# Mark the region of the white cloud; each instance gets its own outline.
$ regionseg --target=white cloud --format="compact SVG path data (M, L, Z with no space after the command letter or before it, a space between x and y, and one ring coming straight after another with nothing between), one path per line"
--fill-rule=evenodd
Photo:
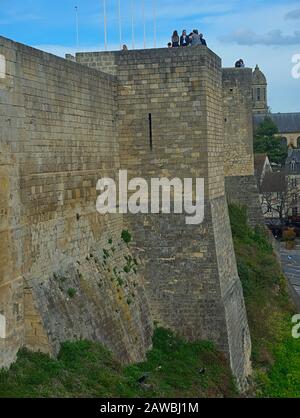
M225 36L221 38L223 42L236 43L240 45L287 45L291 45L300 44L300 31L296 31L291 35L283 35L282 30L276 29L264 34L258 34L251 30L245 29L246 30L241 30Z
M293 10L289 12L285 15L285 19L288 20L295 20L300 19L300 9L296 9L298 10Z

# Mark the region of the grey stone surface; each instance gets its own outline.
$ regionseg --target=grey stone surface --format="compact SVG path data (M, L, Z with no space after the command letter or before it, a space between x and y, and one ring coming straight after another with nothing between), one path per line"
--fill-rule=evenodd
M236 176L232 177L225 177L225 186L228 203L234 203L247 208L247 213L250 225L254 227L258 225L264 225L264 220L261 206L259 196L256 180L254 176Z
M144 359L146 351L150 348L153 322L148 307L148 301L144 291L143 278L138 271L135 278L136 290L132 290L133 284L121 279L127 287L118 286L112 272L97 270L94 264L84 262L93 251L101 251L106 248L109 239L119 242L124 223L122 215L100 216L96 211L96 182L102 176L115 177L120 166L118 141L116 132L117 84L115 77L105 74L0 37L0 52L6 59L6 77L0 79L0 215L0 313L6 317L6 338L0 341L0 366L8 366L15 358L16 353L21 346L53 354L57 353L61 342L81 336L103 342L123 361L138 361ZM68 288L61 291L57 282L53 278L56 273L68 277L70 287L79 290L72 304L67 299ZM117 268L123 268L124 256L130 255L127 248L117 247L112 258ZM78 260L85 269L85 282L80 280L81 268L74 269ZM128 291L136 295L128 304ZM103 284L102 290L98 286L100 280Z
M109 53L77 54L76 61L116 75L118 80L118 125L120 152L122 156L122 168L127 168L131 177L140 176L147 179L154 177L205 178L205 219L202 225L186 226L184 216L174 215L151 215L127 216L126 220L135 237L134 249L144 261L145 281L153 318L164 326L171 328L190 340L205 339L214 341L227 355L240 387L244 387L251 370L250 358L251 344L241 286L237 272L224 189L224 131L222 97L222 75L220 58L203 46L175 51L166 49ZM240 156L241 160L253 161L251 143L247 143L247 152ZM148 118L149 113L152 118L153 145L150 149ZM251 123L251 102L244 112ZM243 143L250 139L247 129Z
M227 356L240 387L245 388L251 369L250 358L251 344L241 286L238 276L230 228L224 182L224 160L231 180L243 175L233 187L232 197L245 185L252 190L253 160L249 100L248 70L226 78L237 87L230 94L224 93L224 75L219 57L204 46L174 50L164 49L107 53L83 53L64 60L19 44L0 38L0 51L7 59L8 74L0 86L5 92L0 98L3 120L0 147L13 158L17 172L16 184L3 189L3 209L8 210L6 190L16 196L18 211L14 216L6 216L4 231L9 237L11 229L19 238L18 253L1 247L1 256L12 259L14 275L5 274L11 286L11 277L19 277L24 286L24 313L22 335L27 347L55 354L62 341L83 337L102 341L123 361L141 361L150 345L153 318L191 340L206 339L214 341ZM100 216L95 209L97 179L101 176L115 177L119 168L127 168L130 177L205 178L205 219L201 225L187 226L183 215L116 215ZM134 241L130 249L120 247L111 257L110 271L94 261L106 246L110 235L116 243L124 226L133 232ZM112 270L123 267L121 260L136 253L142 261L134 286L132 277L121 277L117 284L110 275ZM239 132L231 139L237 148L229 146L230 133L234 131L235 123ZM149 113L152 119L152 148L149 135ZM232 171L228 171L228 161L234 162ZM228 112L229 117L225 128L224 112ZM11 304L10 300L3 309L9 311ZM68 298L70 288L77 293ZM1 364L10 362L1 356ZM127 299L134 293L134 302ZM24 344L19 340L14 348ZM229 160L223 156L230 151ZM234 118L239 111L240 119Z

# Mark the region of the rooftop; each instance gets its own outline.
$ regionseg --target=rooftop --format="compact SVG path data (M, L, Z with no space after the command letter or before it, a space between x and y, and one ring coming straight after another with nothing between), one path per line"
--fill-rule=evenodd
M264 178L261 187L261 192L264 193L277 193L286 191L287 187L286 179L285 174L284 172L270 172L272 173L267 173Z
M271 118L277 126L280 133L284 134L285 133L295 133L299 132L300 134L300 112L296 113L283 113L261 114L257 114L253 116L254 122L254 126L257 127L264 119L267 116Z

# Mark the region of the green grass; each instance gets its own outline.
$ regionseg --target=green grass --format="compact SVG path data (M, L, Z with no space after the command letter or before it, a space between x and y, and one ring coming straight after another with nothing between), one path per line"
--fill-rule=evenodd
M123 230L121 234L121 238L126 244L127 242L127 244L131 242L132 238L132 237L128 230Z
M236 396L237 392L227 363L222 355L215 349L214 345L208 342L187 343L170 332L161 328L157 328L153 338L153 349L148 353L146 362L125 367L113 359L112 354L100 344L84 341L63 344L61 351L57 359L50 359L47 355L21 350L18 355L18 361L7 371L0 371L0 397L178 397L210 397L214 396L223 397ZM143 384L137 382L144 375L148 376ZM200 368L205 368L204 375L199 372Z
M223 355L218 352L212 343L206 342L188 343L164 328L156 328L153 339L153 348L149 351L146 362L125 367L116 361L108 350L98 343L83 341L63 344L58 359L50 359L47 355L21 350L16 363L7 371L0 371L0 397L194 397L229 397L238 396L228 364ZM230 210L231 223L239 273L243 286L252 341L252 359L254 371L254 389L256 396L275 397L300 397L300 339L293 339L291 335L292 324L291 319L294 313L286 287L286 280L282 274L265 229L252 230L247 223L246 209L231 205ZM148 376L143 384L137 383L142 376ZM206 369L204 375L199 372L202 368Z
M267 397L300 397L300 339L294 339L291 334L292 328L291 319L295 312L287 290L287 283L273 250L267 233L263 228L254 230L247 225L246 209L230 204L230 217L239 273L243 287L252 342L252 357L254 372L256 395Z
M74 298L77 292L76 289L72 288L69 288L67 291L67 293L70 298Z

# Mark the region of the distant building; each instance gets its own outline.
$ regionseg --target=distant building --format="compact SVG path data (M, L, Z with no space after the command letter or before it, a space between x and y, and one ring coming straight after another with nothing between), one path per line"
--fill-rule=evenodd
M276 224L288 219L295 221L300 221L300 199L297 197L300 196L300 149L290 149L284 166L281 171L274 171L266 154L256 154L254 161L255 175L259 191L263 213L267 223Z
M259 68L257 64L252 77L252 89L253 111L254 114L264 114L268 113L267 94L267 81L265 76Z
M287 146L295 148L300 148L300 113L287 113L267 114L269 115L263 114L254 114L254 128L258 127L261 122L263 122L264 118L268 116L272 119L277 126L279 131L280 135L284 141Z
M270 117L278 127L279 133L287 146L295 148L300 148L300 112L296 113L269 113L268 101L267 80L265 76L258 66L257 64L253 72L252 81L252 90L253 112L253 116L254 130L263 121L266 116Z
M266 219L271 220L269 219L276 220L280 219L282 220L286 218L289 204L289 200L288 185L286 177L284 172L267 172L264 177L260 188L260 192L262 208L263 213Z
M290 191L290 200L289 217L298 218L300 217L300 157L300 149L289 149L288 156L286 160L285 167L285 175L287 179L289 191Z

